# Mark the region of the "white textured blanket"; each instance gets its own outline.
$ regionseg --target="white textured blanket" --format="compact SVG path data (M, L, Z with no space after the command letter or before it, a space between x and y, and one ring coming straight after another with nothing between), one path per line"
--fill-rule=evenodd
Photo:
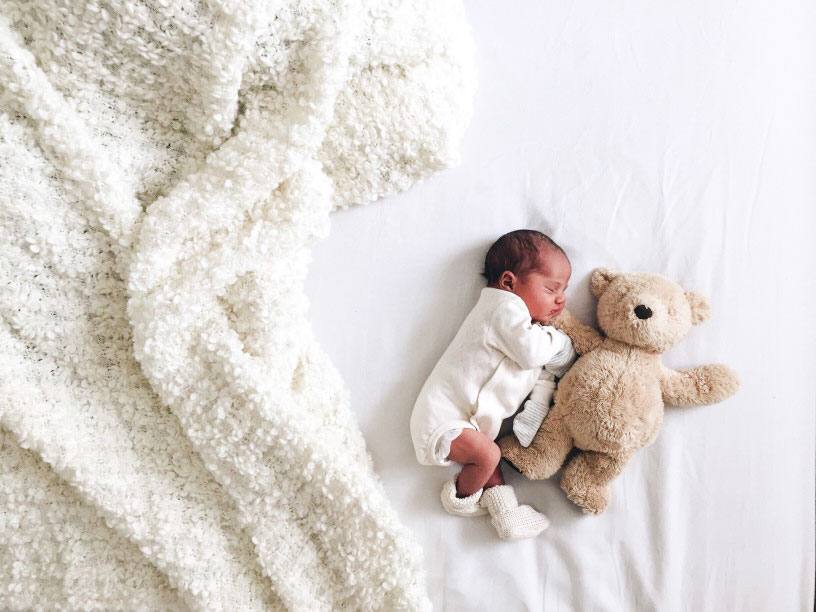
M0 0L0 591L1 609L184 609L233 610L428 609L421 552L388 503L351 412L343 381L311 334L303 286L313 242L328 235L330 210L391 194L456 161L458 141L470 115L474 81L470 35L458 1L228 2Z

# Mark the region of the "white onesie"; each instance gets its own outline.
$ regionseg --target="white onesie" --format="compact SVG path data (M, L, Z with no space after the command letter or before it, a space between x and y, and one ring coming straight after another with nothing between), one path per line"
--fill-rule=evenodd
M423 465L449 465L453 463L447 457L450 442L464 427L483 432L493 441L497 437L502 420L513 415L534 387L545 365L552 364L557 369L574 360L574 351L569 337L553 327L534 324L524 301L512 292L485 286L477 303L465 319L453 340L441 357L420 391L411 416L410 428L417 459Z

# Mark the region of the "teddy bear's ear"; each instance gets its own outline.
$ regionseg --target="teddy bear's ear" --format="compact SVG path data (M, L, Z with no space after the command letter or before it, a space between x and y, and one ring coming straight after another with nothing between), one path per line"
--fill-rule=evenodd
M591 290L594 296L598 298L604 293L610 283L620 274L608 268L597 268L593 273L590 280Z
M686 291L685 296L691 309L691 320L694 325L699 324L710 318L711 313L711 309L706 299L699 293L692 291Z

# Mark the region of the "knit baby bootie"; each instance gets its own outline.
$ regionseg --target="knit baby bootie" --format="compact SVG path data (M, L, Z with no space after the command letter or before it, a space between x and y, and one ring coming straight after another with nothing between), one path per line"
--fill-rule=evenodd
M480 505L479 501L483 493L483 489L480 489L474 493L466 497L460 498L456 496L456 482L458 478L458 474L443 485L441 495L441 499L443 507L448 513L460 516L470 517L471 516L479 516L487 514L487 510Z
M536 536L549 526L549 519L543 514L538 512L529 505L518 505L515 493L511 486L506 484L490 487L484 490L479 503L487 509L492 517L491 521L499 536L504 539L518 539Z

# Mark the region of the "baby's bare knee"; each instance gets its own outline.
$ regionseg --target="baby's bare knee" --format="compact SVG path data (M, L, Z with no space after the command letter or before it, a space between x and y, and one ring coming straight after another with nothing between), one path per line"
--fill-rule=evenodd
M481 465L490 466L497 466L501 458L501 449L494 441L482 432L474 432L474 444L478 457L475 461Z
M501 449L495 442L491 441L486 445L483 452L484 454L484 461L485 465L489 465L494 466L498 465L501 459Z
M452 442L449 458L456 462L464 464L474 464L492 468L498 465L501 458L501 451L498 445L482 432L467 429Z

